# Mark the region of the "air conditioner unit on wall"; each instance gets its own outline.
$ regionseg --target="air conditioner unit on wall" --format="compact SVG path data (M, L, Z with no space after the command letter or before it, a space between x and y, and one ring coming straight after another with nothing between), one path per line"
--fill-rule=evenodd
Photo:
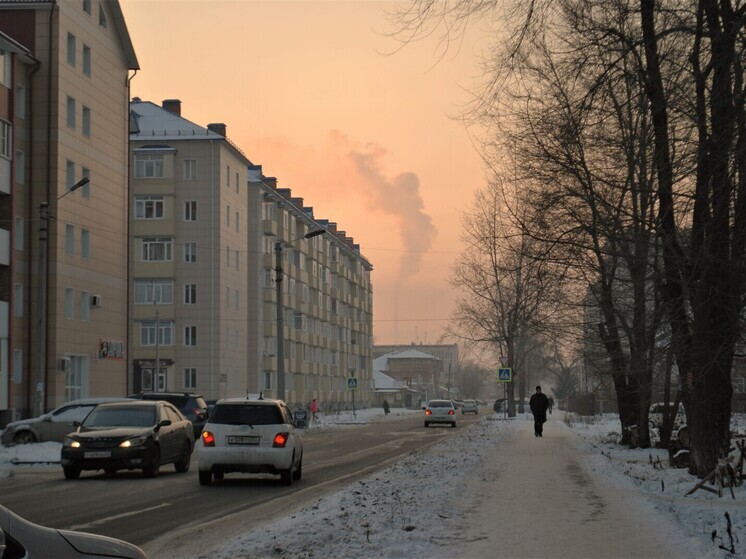
M90 299L90 307L93 308L101 308L102 303L102 299L100 295L92 295Z
M69 372L70 368L71 361L70 358L66 357L65 358L61 358L57 360L57 371L61 373L65 373Z

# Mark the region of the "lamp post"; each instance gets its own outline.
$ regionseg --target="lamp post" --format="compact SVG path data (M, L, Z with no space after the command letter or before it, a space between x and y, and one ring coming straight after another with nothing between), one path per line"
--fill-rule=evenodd
M36 415L40 415L46 411L46 394L47 374L46 355L47 333L47 295L48 273L48 256L49 206L47 201L40 203L39 248L38 273L37 286L38 290L37 319L38 329L37 343L37 366L38 366L36 383L37 399ZM89 177L84 177L65 192L54 200L56 202L68 194L89 183Z
M159 337L160 331L160 326L159 311L157 306L157 302L154 297L155 316L156 320L155 327L155 369L152 381L152 388L155 392L159 391L160 354ZM164 390L165 392L165 385Z
M275 244L276 265L275 269L276 275L275 279L276 287L277 341L277 399L285 401L285 381L284 358L284 315L282 289L283 272L282 265L283 242L278 240ZM288 245L298 240L311 238L325 233L325 229L320 229L309 232L303 236L292 240L287 243Z

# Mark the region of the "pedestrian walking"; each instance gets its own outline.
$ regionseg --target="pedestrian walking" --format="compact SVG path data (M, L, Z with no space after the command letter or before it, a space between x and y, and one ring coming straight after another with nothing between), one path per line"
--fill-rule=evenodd
M549 406L549 402L547 396L541 392L541 387L536 385L536 392L530 397L529 405L534 417L534 428L536 437L543 437L543 423L546 422L546 413Z
M317 399L314 398L310 406L311 418L314 422L318 420L317 411L318 413L318 408Z
M390 412L390 407L388 402L386 401L388 400L384 400L382 405L385 415L388 415Z
M554 403L553 397L549 395L548 400L548 413L551 414L553 409Z

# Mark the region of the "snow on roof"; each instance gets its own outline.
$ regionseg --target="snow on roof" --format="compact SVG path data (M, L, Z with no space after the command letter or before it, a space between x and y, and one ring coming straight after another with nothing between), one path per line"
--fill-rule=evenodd
M225 137L173 113L152 102L135 100L130 103L131 116L134 126L131 131L130 137L131 141L146 141L156 138L160 140L203 140L207 139L214 140L224 140Z
M407 350L399 352L387 354L388 359L426 359L439 360L438 358L429 354L416 350Z
M375 391L398 391L407 388L406 384L391 377L379 371L374 369L374 375Z

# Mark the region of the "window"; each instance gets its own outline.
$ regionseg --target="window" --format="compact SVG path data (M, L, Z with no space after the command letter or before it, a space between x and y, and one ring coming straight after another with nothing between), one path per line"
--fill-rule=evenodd
M163 196L135 196L135 219L163 219L164 215L164 200Z
M230 165L226 165L226 186L230 187Z
M22 317L24 313L24 299L23 295L24 291L24 286L20 283L15 283L14 286L13 311L14 317Z
M193 201L186 201L184 204L184 221L197 221L197 201L191 200Z
M67 38L67 63L74 67L76 64L76 38L74 34L68 33Z
M74 319L74 289L69 287L65 288L64 310L65 318L70 319Z
M169 237L156 237L152 238L142 238L142 261L148 261L152 262L163 261L172 261L172 251L173 239Z
M90 15L92 12L92 0L83 0L83 11L88 14Z
M231 212L230 209L230 205L226 206L226 226L230 226L230 216Z
M65 229L65 250L66 254L70 256L74 255L74 242L75 238L74 233L74 226L70 224L66 224Z
M108 26L108 22L103 6L102 2L99 2L99 25L102 27L107 28Z
M184 244L184 263L193 263L197 261L197 246L196 242L189 242Z
M197 161L193 159L184 159L184 180L197 180L197 172L196 168Z
M272 379L272 372L270 371L264 371L264 376L263 387L266 391L272 388L271 377Z
M235 186L236 192L239 192L239 174L237 171L235 174Z
M227 268L230 268L230 247L228 246L226 246L226 258Z
M87 261L90 257L90 232L86 229L81 229L81 257Z
M135 304L173 304L173 281L169 279L141 279L135 281Z
M80 319L84 321L90 321L90 293L87 291L81 291L80 298Z
M89 178L89 182L84 185L84 186L80 188L82 198L86 199L90 198L90 170L83 166L81 174L81 178Z
M240 265L239 256L240 254L238 250L236 250L235 253L235 263L236 271L240 271Z
M184 387L186 389L197 389L197 369L192 367L183 369Z
M83 47L83 61L82 59L83 67L83 73L88 76L91 76L91 48L84 44Z
M75 165L73 161L67 160L66 165L66 189L69 191L76 182L75 177Z
M163 178L164 174L164 156L161 154L135 154L135 178Z
M11 125L8 122L0 120L0 156L5 157L3 158L11 159L12 147L12 137L11 133L12 129Z
M85 137L90 137L91 133L91 111L89 107L83 105L82 110L82 132Z
M67 113L66 118L67 126L71 128L75 128L76 124L76 100L68 95L67 100Z
M26 96L25 87L20 84L16 84L16 95L15 100L16 116L21 119L25 119L26 115Z
M25 155L23 151L17 150L16 152L15 175L15 179L18 184L25 184Z
M23 251L25 243L25 222L23 217L15 217L15 226L14 231L15 249L19 251Z
M193 347L197 345L197 327L193 325L185 326L184 331L184 345L187 346Z
M192 305L196 303L196 284L184 284L184 304Z
M156 321L148 321L140 323L140 344L143 346L156 346ZM171 321L160 321L158 325L158 344L161 346L173 346L173 337L174 323Z
M240 232L239 217L239 213L238 210L235 214L235 228L236 232Z

